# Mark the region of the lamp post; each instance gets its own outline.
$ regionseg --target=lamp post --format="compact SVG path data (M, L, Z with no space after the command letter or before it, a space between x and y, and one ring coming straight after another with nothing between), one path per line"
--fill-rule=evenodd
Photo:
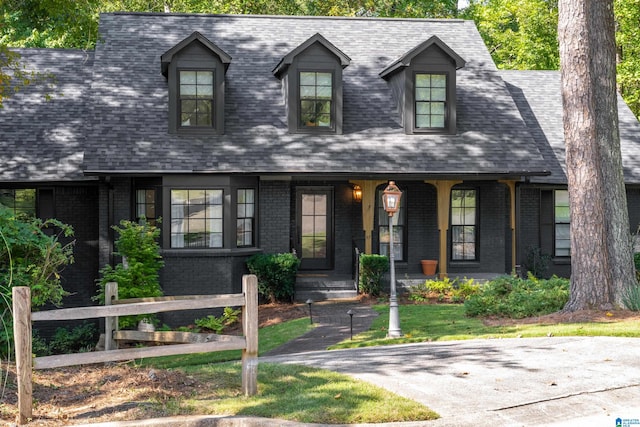
M307 303L309 308L309 312L310 324L313 324L312 311L311 307L313 302L313 300L309 299L305 301Z
M393 216L398 211L402 194L401 190L396 186L394 181L389 181L388 185L383 192L382 199L384 210L388 213L389 219L389 239L390 279L390 305L389 318L388 337L393 338L402 337L401 333L397 298L396 292L395 271L394 259L395 261L393 242L394 238L393 227Z

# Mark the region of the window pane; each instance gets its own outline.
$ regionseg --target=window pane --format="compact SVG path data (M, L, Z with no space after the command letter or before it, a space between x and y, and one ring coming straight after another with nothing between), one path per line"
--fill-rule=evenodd
M327 86L330 88L332 85L332 74L330 73L317 73L317 85L320 86Z
M444 103L440 102L432 102L431 105L431 114L441 116L443 117L445 112Z
M434 101L445 101L446 99L446 90L443 88L433 88L431 91L431 100Z
M301 98L305 99L310 98L314 98L315 94L315 86L301 86L300 90L300 94Z
M416 116L416 127L421 128L430 128L431 126L431 122L430 118L432 118L428 115L420 115Z
M188 189L184 190L171 190L171 247L176 248L186 247L195 248L215 248L222 247L223 237L223 208L222 204L223 198L223 191L218 189L207 190L203 189Z
M203 85L212 86L213 84L213 72L209 71L199 71L198 70L196 79L198 86Z
M444 116L442 115L434 115L432 116L431 117L431 127L434 128L443 128L445 127L445 123Z
M317 97L320 98L330 99L332 94L332 92L331 87L318 87L317 90Z
M315 75L317 73L311 72L301 72L300 75L300 84L303 85L308 85L315 86L316 82Z
M446 75L442 75L436 74L435 75L431 75L431 86L435 88L445 88L446 86Z
M416 77L416 87L431 87L431 80L430 75L426 74L417 74Z
M428 88L420 88L416 89L416 101L429 101L431 98L430 94L431 90Z
M196 72L194 71L181 71L180 74L180 83L181 85L185 84L194 85L196 84Z

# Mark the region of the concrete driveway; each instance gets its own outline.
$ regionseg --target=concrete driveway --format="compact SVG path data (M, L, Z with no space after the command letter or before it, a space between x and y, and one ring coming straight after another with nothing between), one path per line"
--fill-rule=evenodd
M424 424L435 427L450 426L607 426L616 427L616 419L621 418L622 426L640 424L640 339L603 337L550 337L547 338L479 340L421 343L417 344L292 354L260 358L260 363L269 362L300 364L341 372L377 385L426 405L441 415L442 419Z

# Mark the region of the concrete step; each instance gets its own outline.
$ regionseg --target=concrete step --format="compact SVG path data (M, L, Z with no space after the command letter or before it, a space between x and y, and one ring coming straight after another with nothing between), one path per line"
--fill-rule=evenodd
M358 295L357 291L353 287L349 290L345 289L304 289L296 288L294 299L297 302L305 302L310 299L315 302L332 299L352 299L357 297Z

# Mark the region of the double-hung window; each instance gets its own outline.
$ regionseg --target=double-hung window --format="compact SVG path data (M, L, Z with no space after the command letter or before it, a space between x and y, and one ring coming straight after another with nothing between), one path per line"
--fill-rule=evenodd
M171 189L171 248L223 248L223 208L224 198L222 189Z
M555 190L554 195L554 215L555 237L555 256L560 257L566 257L570 256L570 220L569 199L568 190Z
M416 73L414 82L415 118L415 129L424 130L432 129L441 130L446 127L447 115L447 76L444 74L436 74Z
M477 191L473 189L454 189L451 193L451 259L454 261L469 261L477 259Z
M214 71L208 70L179 70L179 114L181 127L212 127L214 122Z
M249 247L254 246L255 236L255 189L242 188L237 190L237 202L236 235L236 247Z
M333 128L333 74L329 72L304 71L299 73L300 125L301 128Z

